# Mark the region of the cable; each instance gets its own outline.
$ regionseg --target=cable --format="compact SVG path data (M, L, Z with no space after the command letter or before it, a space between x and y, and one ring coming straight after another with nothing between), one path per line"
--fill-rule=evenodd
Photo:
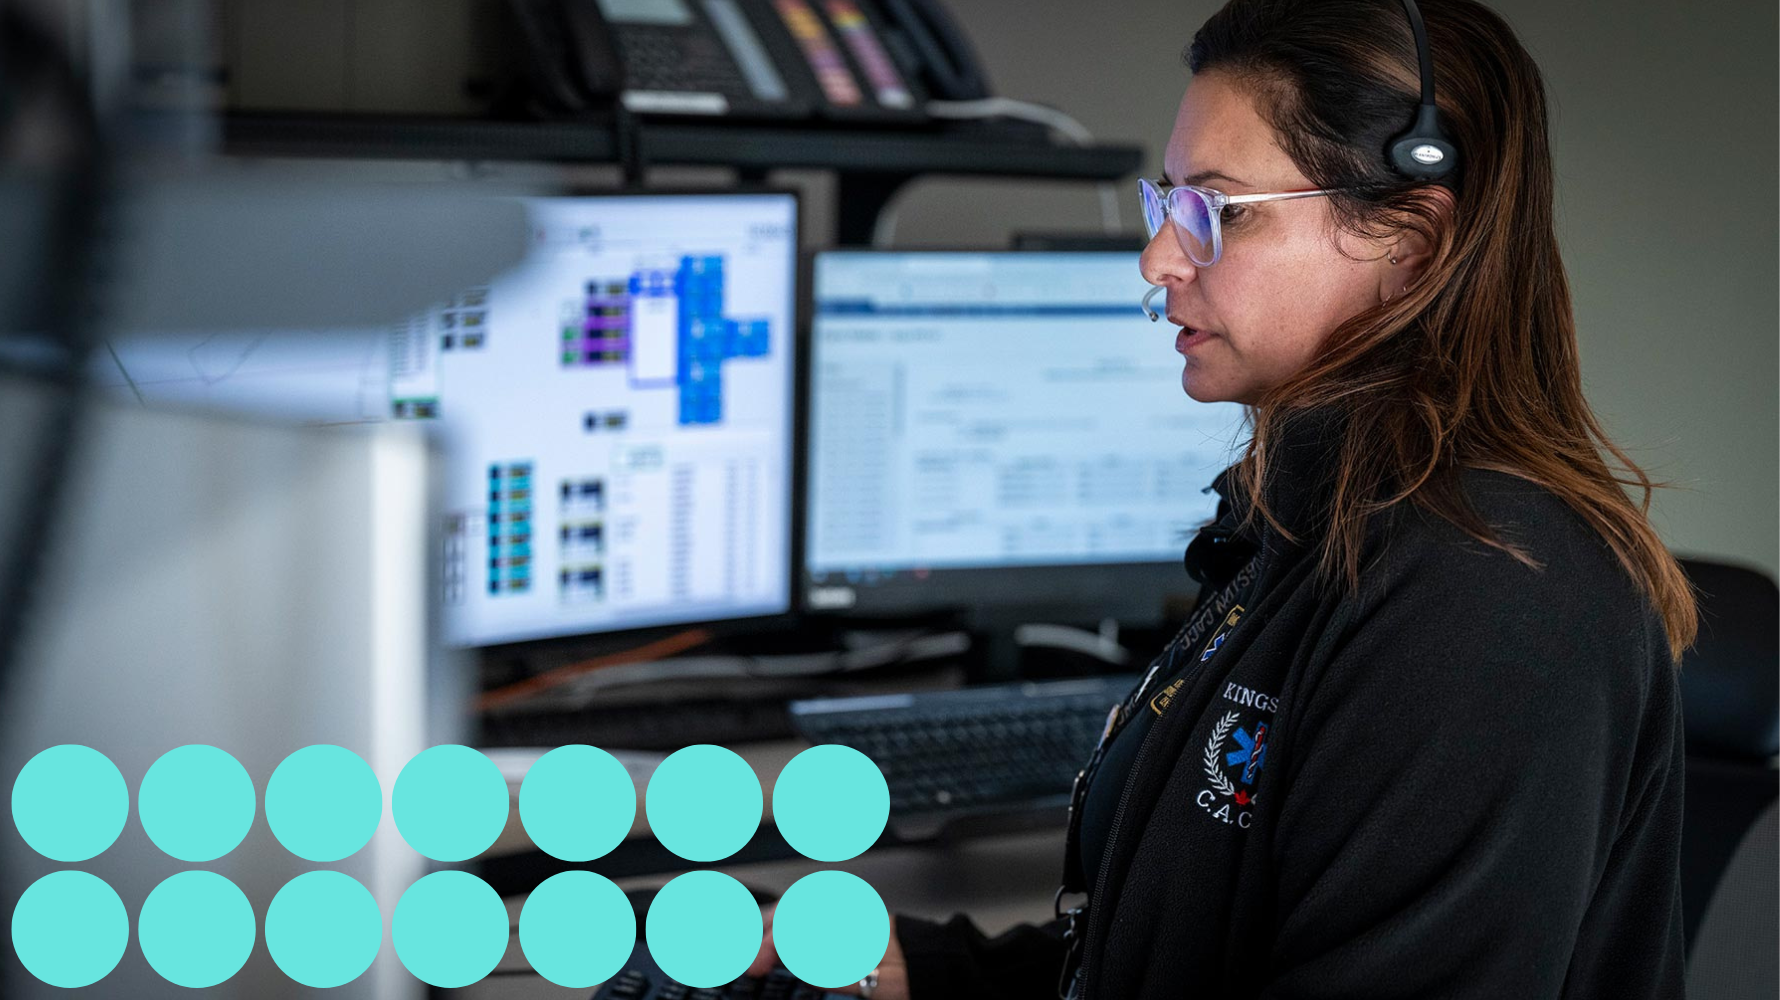
M958 120L1014 119L1045 125L1071 145L1085 148L1094 145L1093 133L1076 119L1059 109L1038 103L1003 97L959 101L935 100L926 102L924 109L931 117ZM1115 183L1104 182L1097 185L1101 208L1103 231L1109 235L1119 235L1123 230L1118 192ZM896 226L896 207L890 203L880 212L873 229L872 246L886 249L893 240Z
M105 340L105 346L115 366L124 379L139 404L146 405L146 401L136 381L124 365L111 340Z
M480 712L523 699L568 682L586 673L622 665L657 660L710 642L714 635L707 630L695 627L631 649L578 661L481 694L476 700L475 709Z
M1094 632L1070 626L1041 623L1028 623L1017 626L1014 633L1015 643L1023 647L1048 647L1076 651L1115 665L1125 665L1130 661L1131 653L1117 642L1116 621L1109 632L1103 621L1101 631Z
M926 102L924 110L933 117L967 120L1006 118L1028 121L1048 126L1065 137L1074 145L1087 146L1094 142L1091 132L1077 120L1059 109L1036 103L1004 97L992 97L983 99L959 101L937 100Z
M859 648L817 653L769 656L737 654L650 659L636 649L616 660L589 667L528 690L518 690L529 681L497 689L499 700L477 706L482 709L511 707L514 702L554 691L559 696L554 707L563 711L586 706L597 693L621 687L700 679L734 679L759 680L816 678L899 665L920 660L963 654L970 648L969 636L959 631L936 634L920 633Z

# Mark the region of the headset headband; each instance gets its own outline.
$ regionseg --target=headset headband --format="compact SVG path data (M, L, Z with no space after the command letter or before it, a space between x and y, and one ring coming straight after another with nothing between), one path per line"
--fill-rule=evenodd
M1422 18L1414 0L1403 0L1417 47L1421 79L1421 102L1410 128L1392 139L1388 148L1389 160L1399 173L1414 180L1442 182L1450 188L1454 185L1449 179L1458 164L1458 153L1442 125L1435 99L1432 57Z

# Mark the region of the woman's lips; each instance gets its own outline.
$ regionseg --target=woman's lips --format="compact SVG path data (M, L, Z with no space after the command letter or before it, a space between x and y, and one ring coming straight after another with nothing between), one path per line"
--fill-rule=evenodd
M1177 334L1175 347L1177 351L1184 354L1192 348L1213 338L1217 334L1207 331L1182 327Z

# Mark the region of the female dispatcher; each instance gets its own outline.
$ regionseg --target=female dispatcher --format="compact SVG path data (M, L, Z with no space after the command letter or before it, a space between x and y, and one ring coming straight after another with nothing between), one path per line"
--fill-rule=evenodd
M1216 478L1220 514L1187 548L1187 568L1203 594L1192 618L1115 713L1076 790L1055 920L987 937L962 913L942 924L899 914L877 975L846 991L888 1000L960 997L1643 998L1684 995L1679 872L1683 745L1675 662L1696 633L1691 588L1645 517L1652 483L1603 434L1582 395L1572 307L1553 225L1553 171L1541 74L1506 22L1470 0L1306 0L1231 0L1196 32L1187 56L1192 75L1165 151L1166 176L1141 185L1151 236L1140 267L1163 290L1190 398L1247 403L1252 435L1239 461ZM753 972L772 961L770 932ZM1621 486L1642 486L1642 508Z

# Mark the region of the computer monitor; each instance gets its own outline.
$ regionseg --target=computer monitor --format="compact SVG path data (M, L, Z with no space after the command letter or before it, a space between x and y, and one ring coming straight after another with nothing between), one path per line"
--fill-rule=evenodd
M1138 306L1146 289L1135 252L836 252L819 254L814 263L804 598L810 609L891 614L946 608L1028 608L1090 621L1105 617L1152 623L1161 618L1166 595L1193 591L1181 562L1187 540L1215 513L1217 496L1207 488L1243 438L1241 406L1195 403L1181 388L1182 359L1171 348L1173 328L1149 322Z
M791 606L797 205L791 193L651 194L523 198L531 225L531 248L520 266L388 329L144 335L118 338L99 356L95 376L136 398L252 409L306 422L425 421L437 427L448 459L443 560L446 638L456 646L482 646L606 631L787 614Z

